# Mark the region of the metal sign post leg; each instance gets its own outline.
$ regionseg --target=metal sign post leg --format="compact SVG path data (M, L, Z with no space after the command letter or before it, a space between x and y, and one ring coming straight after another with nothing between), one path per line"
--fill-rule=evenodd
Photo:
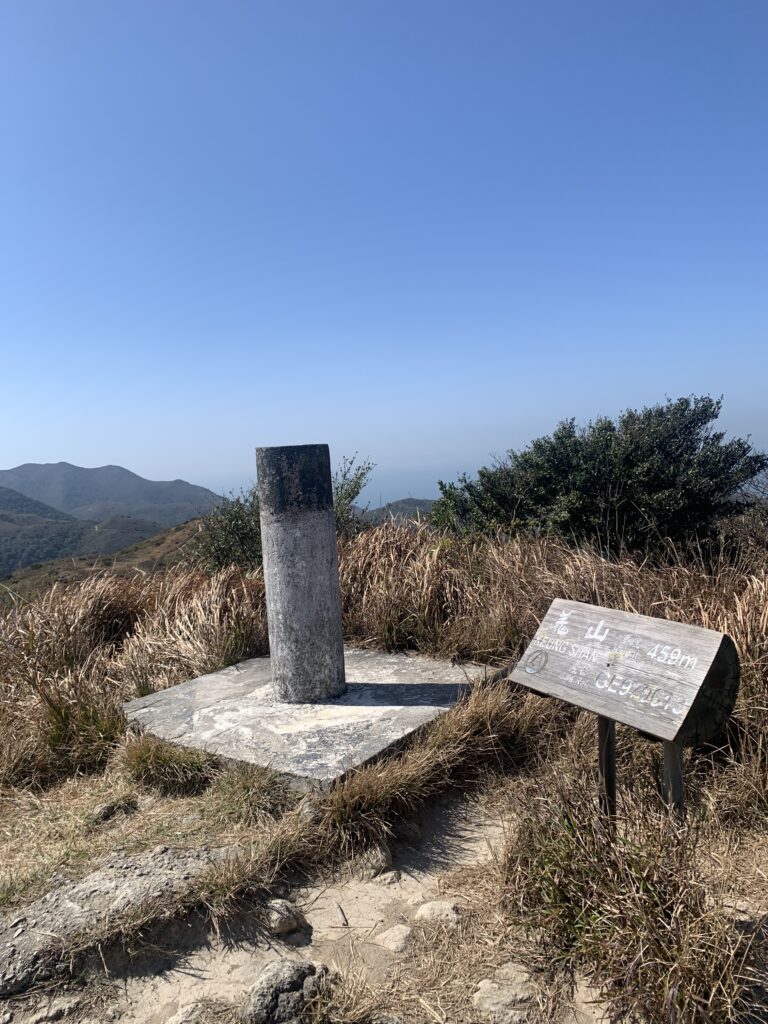
M682 744L672 741L663 741L663 797L668 807L680 813L684 811L684 788L682 766Z
M598 716L598 743L599 751L598 758L600 782L600 811L613 822L616 814L616 730L614 721L603 716Z

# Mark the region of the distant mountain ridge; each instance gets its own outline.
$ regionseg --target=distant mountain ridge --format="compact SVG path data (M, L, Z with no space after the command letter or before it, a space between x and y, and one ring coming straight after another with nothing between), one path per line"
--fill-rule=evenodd
M80 467L64 462L49 464L24 464L8 470L0 470L0 487L9 488L28 498L42 503L79 520L99 522L114 516L135 517L168 527L208 513L222 499L209 489L181 481L150 481L122 467L111 465L95 468Z
M390 519L403 520L428 517L435 502L433 499L421 499L409 497L390 502L378 508L363 510L361 514L366 521L376 524L382 523Z
M57 521L70 522L74 521L73 517L42 502L30 498L11 488L0 486L0 516L9 514L18 515L34 516Z
M177 525L206 514L223 499L208 489L179 480L169 481L149 481L119 466L107 466L90 469L60 462L52 464L26 464L0 472L0 577L39 562L84 555L111 555Z
M68 556L91 555L109 555L158 533L162 529L157 523L131 516L112 516L99 524L77 519L52 507L5 487L0 487L0 578L27 566Z

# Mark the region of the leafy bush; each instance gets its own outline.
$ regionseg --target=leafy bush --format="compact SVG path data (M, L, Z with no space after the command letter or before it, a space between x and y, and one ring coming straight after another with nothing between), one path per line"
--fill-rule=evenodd
M431 513L435 524L457 530L519 529L528 528L599 543L604 550L641 550L668 538L676 543L711 535L717 521L742 513L753 499L744 489L768 466L768 456L755 451L748 440L739 438L726 442L723 433L711 429L721 410L721 401L704 396L677 399L666 404L623 412L616 421L602 417L580 429L572 419L561 422L553 434L537 439L523 451L511 451L493 467L481 468L475 481L463 475L457 484L439 483L442 496Z
M194 553L197 561L214 572L235 564L247 570L260 566L262 561L262 548L260 528L258 490L255 486L249 490L241 492L239 496L233 494L201 520L201 529L196 542ZM374 468L372 463L365 461L357 464L357 455L343 458L339 467L333 475L334 510L338 535L344 537L354 536L365 524L355 503Z
M361 508L355 504L360 494L366 485L375 465L367 460L356 465L357 455L343 457L340 466L333 475L333 497L337 534L342 537L352 537L365 528L365 521L361 513Z
M232 494L201 520L201 528L194 547L194 554L198 561L214 572L235 564L247 570L261 565L262 557L258 492L255 487L248 491L243 491L238 495Z

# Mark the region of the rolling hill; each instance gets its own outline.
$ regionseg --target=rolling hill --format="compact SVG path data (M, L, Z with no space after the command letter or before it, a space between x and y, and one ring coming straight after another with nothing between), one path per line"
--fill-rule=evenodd
M399 520L422 518L427 518L435 502L431 499L405 498L390 502L378 508L362 511L363 518L372 523L379 524L392 518Z
M0 577L7 575L20 567L58 557L64 553L76 550L93 525L81 522L60 511L5 487L0 487Z
M158 533L162 528L156 523L130 516L113 516L100 523L83 521L7 487L0 487L0 578L25 567L66 556L89 555L109 555Z
M74 554L48 561L40 562L15 570L0 583L0 609L16 595L25 599L29 599L45 591L54 583L71 583L107 569L118 574L128 575L137 570L145 572L162 571L189 557L192 545L200 528L199 520L193 520L156 534L110 554Z
M209 489L181 481L150 481L119 466L110 465L96 468L84 468L60 462L51 464L24 464L8 470L0 470L0 487L9 488L26 497L80 520L99 522L115 517L129 517L147 520L160 528L173 526L209 512L221 499Z

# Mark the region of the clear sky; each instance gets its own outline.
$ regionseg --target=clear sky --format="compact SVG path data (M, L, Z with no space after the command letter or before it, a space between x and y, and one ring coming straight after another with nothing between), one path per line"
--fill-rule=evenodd
M0 9L0 469L26 462L118 463L154 480L180 477L228 491L254 479L254 446L327 441L334 461L355 451L379 464L367 497L435 496L437 483L550 430L564 417L588 418L691 393L724 395L723 426L768 448L768 3L764 0L274 0L3 0Z

